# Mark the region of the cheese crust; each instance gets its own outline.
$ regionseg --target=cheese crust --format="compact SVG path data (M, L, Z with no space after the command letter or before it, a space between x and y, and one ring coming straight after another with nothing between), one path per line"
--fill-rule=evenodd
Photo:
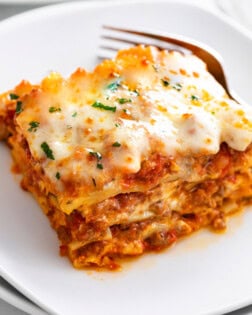
M67 79L53 72L38 85L32 85L24 80L16 88L0 96L0 138L7 140L15 163L15 169L23 174L22 187L31 192L37 199L58 235L61 245L61 253L68 256L75 267L99 266L112 269L118 267L117 258L139 255L149 250L158 250L168 246L179 238L205 226L221 229L225 228L225 217L251 203L252 191L252 108L247 105L241 105L230 99L224 90L208 72L205 64L195 56L159 50L153 47L138 46L127 50L120 51L114 60L106 60L96 67L91 74L80 68Z

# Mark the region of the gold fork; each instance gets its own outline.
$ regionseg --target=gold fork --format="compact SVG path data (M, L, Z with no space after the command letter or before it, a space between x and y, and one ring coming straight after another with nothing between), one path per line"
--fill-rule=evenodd
M99 57L103 59L111 57L111 52L115 52L120 49L125 48L124 44L131 45L137 45L141 44L146 45L152 45L161 49L176 50L185 54L192 53L198 57L206 63L208 70L213 76L223 87L230 98L236 100L232 94L228 85L227 78L225 74L223 63L221 56L213 49L204 44L183 36L166 33L159 33L159 34L146 31L134 30L111 26L105 25L102 28L110 31L109 35L102 35L102 39L106 40L106 44L100 44Z

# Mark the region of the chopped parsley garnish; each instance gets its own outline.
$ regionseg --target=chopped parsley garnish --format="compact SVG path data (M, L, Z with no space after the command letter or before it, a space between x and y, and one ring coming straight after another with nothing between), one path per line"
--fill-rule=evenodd
M133 101L130 99L124 98L120 98L116 100L121 104L123 104L128 103Z
M117 142L115 142L111 145L114 147L120 147L122 145L120 143L116 141Z
M53 106L49 108L49 111L50 113L59 112L61 111L61 108L59 107L53 107Z
M196 95L191 95L191 100L199 100L199 97Z
M130 115L130 111L127 109L123 109L123 112L127 114L128 115Z
M93 185L96 187L96 182L94 178L92 178Z
M59 172L57 172L55 176L57 180L59 180L61 176Z
M215 115L215 112L213 111L210 113L213 115Z
M136 90L131 91L137 95L135 96L139 96L140 95L138 91L135 89Z
M97 168L99 169L103 169L103 165L101 163L97 163Z
M99 108L105 110L109 110L113 112L117 111L116 110L116 106L113 107L105 105L102 103L98 101L97 101L91 105L93 106L91 107Z
M11 100L15 100L19 98L19 96L13 93L10 93L9 96Z
M55 160L53 153L53 152L50 148L48 144L45 142L44 141L41 145L42 150L43 150L47 157L48 158L54 160Z
M16 106L16 110L14 111L18 114L21 113L23 109L22 108L22 102L21 101L17 101Z
M93 151L89 151L89 154L95 157L96 157L97 161L97 165L96 165L98 169L103 169L103 165L99 162L102 158L102 157L101 153Z
M161 80L162 82L165 87L169 86L170 84L168 80L162 79Z
M28 129L29 132L36 132L38 127L39 127L40 123L36 121L31 121L29 124L30 127Z
M96 160L101 160L102 158L102 157L101 153L93 151L89 151L89 154L96 157L98 159Z
M115 123L115 127L120 127L120 124L119 123Z
M72 117L76 117L77 116L77 112L74 112L72 115Z
M120 81L119 79L109 84L106 88L107 89L113 92L115 92L118 88L119 86L120 88Z
M182 87L183 86L179 83L177 83L172 86L172 87L178 91L181 91Z

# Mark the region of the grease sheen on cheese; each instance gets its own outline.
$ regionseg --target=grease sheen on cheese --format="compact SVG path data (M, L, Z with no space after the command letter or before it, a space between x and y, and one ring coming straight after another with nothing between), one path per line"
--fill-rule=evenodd
M60 181L55 178L55 173L60 172L62 178L69 175L86 180L94 179L108 185L119 174L130 174L140 171L142 161L147 159L154 151L166 156L197 154L214 154L218 152L222 142L226 142L232 149L244 151L252 141L252 109L248 105L241 106L234 101L229 99L224 90L207 71L204 63L194 56L184 56L176 52L157 51L154 47L138 47L119 53L115 61L106 61L97 67L93 73L87 73L83 70L77 70L68 80L64 80L60 75L53 73L42 82L41 86L24 99L23 110L17 117L17 122L26 137L31 153L35 159L42 159L45 173L60 187ZM54 154L55 160L48 159L41 147L42 142L46 142ZM33 133L28 130L30 121L39 121L39 127ZM98 153L101 159L89 152ZM92 106L97 102L103 106ZM113 146L114 142L120 145ZM97 168L97 164L103 165ZM49 110L54 107L55 111Z

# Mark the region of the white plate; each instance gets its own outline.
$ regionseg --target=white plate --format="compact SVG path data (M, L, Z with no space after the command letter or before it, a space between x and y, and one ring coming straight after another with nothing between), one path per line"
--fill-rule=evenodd
M0 298L19 309L27 313L27 314L38 315L45 315L48 313L46 313L36 305L28 299L13 287L2 278L0 276Z
M0 188L0 241L0 272L2 276L36 303L53 314L67 315L100 314L120 315L181 314L220 314L248 304L252 302L252 275L251 271L252 259L251 243L252 235L252 211L236 216L230 220L228 230L223 236L203 231L180 242L174 247L160 254L147 255L126 265L121 272L111 273L100 273L74 270L67 260L58 256L58 241L47 220L31 196L20 189L17 181L10 172L11 159L7 148L1 143L0 148ZM237 25L231 25L228 19L223 19L198 8L176 3L118 4L92 3L71 3L41 9L12 18L0 24L0 40L1 44L0 57L0 91L10 88L23 78L36 82L51 70L57 70L68 76L78 65L91 69L97 61L95 56L97 49L101 24L115 24L124 26L152 28L185 35L203 41L217 49L223 55L232 84L240 95L246 100L252 102L251 76L252 72L252 41L248 34L243 34Z
M247 27L252 31L252 21L251 17L252 9L252 4L251 0L216 0L216 3L219 7L224 12L228 14L236 19L241 23Z
M59 2L63 2L64 0L0 0L0 4L9 5L32 5L47 4ZM69 0L67 1L72 1L70 0ZM68 0L65 0L66 1Z

